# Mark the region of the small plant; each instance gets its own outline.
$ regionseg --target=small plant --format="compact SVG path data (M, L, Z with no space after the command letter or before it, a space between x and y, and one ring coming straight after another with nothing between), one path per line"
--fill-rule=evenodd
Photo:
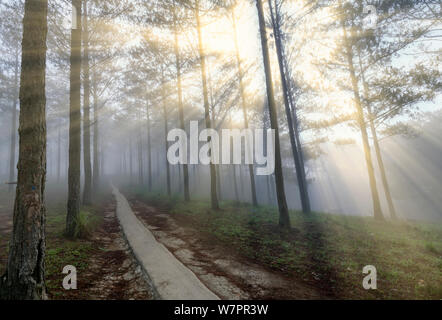
M93 231L96 227L98 223L98 217L91 214L90 212L81 210L77 218L77 222L74 236L76 237L74 238L86 238L90 237Z
M433 243L434 242L427 242L425 245L426 250L432 253L438 254L439 252L438 250Z

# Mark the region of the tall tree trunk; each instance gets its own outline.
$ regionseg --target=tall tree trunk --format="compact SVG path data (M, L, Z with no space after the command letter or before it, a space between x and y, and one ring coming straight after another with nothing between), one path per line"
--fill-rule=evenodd
M123 172L126 177L127 175L127 162L126 151L125 149L123 155L122 153L123 163Z
M71 29L70 83L70 116L69 139L69 157L68 190L67 220L66 227L66 235L70 237L74 237L76 232L78 216L80 211L80 182L81 174L80 170L81 154L81 94L80 90L81 86L81 32L82 28L81 13L81 8L82 4L81 0L73 0L72 4L76 9L77 29Z
M103 140L101 140L100 143L101 148L100 149L99 154L100 164L99 164L101 172L102 175L105 176L105 151L103 146L104 146Z
M238 189L237 175L236 170L236 166L234 163L232 166L233 179L234 187L235 198L236 202L238 202L240 201Z
M284 66L284 56L279 19L278 12L273 11L272 0L268 0L271 16L277 54L280 74L283 92L284 102L289 131L289 135L296 172L302 208L304 213L308 213L311 211L306 178L303 174L305 171L301 162L297 143L295 135L295 128L290 110L289 91L287 77Z
M144 182L143 171L143 143L142 138L141 125L137 127L138 145L138 180L140 186L142 186ZM138 113L138 119L142 118L141 117L140 113L139 115Z
M193 172L192 170L193 178L193 185L192 192L195 192L196 188L196 187L198 184L198 175L196 165L192 165Z
M167 192L170 197L171 195L171 182L170 171L170 167L169 163L167 159L168 142L167 138L168 132L168 113L166 103L166 98L164 90L162 87L161 91L162 97L162 101L164 116L164 121L165 141L164 139L165 145L165 156L166 162L165 160L166 168L166 174ZM165 84L164 78L162 82L162 83L163 87Z
M94 107L93 112L93 189L95 194L99 189L99 179L100 175L99 168L99 120L98 107L97 80L96 71L97 70L93 69L92 78Z
M244 165L240 164L238 166L240 186L240 190L241 190L240 194L240 198L241 200L245 198L245 187L243 179L243 166Z
M242 68L239 50L237 31L236 20L234 9L232 7L231 12L234 34L235 49L236 51L236 58L238 73L239 82L241 99L241 103L243 112L244 128L247 129L249 128L246 99L245 98L245 91L243 79L244 76ZM256 186L254 172L253 164L248 164L251 186L252 202L254 206L258 206L258 202L256 194Z
M133 180L133 155L132 140L130 136L129 141L129 161L130 179L130 184L132 184Z
M266 135L266 133L268 129L268 113L263 110L263 140L264 146L263 150L266 155L268 151L268 149ZM274 190L273 185L271 182L271 176L273 175L267 175L266 178L267 194L268 198L268 202L269 206L274 204L273 197Z
M178 192L181 193L182 191L182 183L181 185L182 177L182 169L181 171L182 167L180 166L178 166L178 177L179 175L178 184Z
M179 117L180 125L181 129L185 131L184 113L183 102L182 86L181 71L181 58L179 50L179 46L178 31L176 23L177 17L176 18L175 8L173 8L174 22L174 29L175 45L174 45L176 61L177 81L178 99ZM190 201L189 178L188 167L188 163L182 164L184 180L183 179L184 187L184 197L185 201ZM180 183L181 185L181 178Z
M15 158L16 152L16 146L17 124L17 100L19 99L18 95L19 89L18 76L19 78L19 59L17 51L15 60L14 81L14 91L12 107L11 131L10 134L10 152L9 175L9 192L13 192L13 184L16 180L16 176L15 172L16 164Z
M397 215L391 194L389 184L388 182L380 148L376 130L373 119L373 116L369 110L370 124L370 128L372 133L373 139L377 160L379 167L382 181L387 201L389 207L389 211L392 219L397 219Z
M239 199L240 199L238 190L237 175L236 170L236 166L235 164L231 164L232 168L233 179L235 198L236 202L239 203ZM230 147L230 154L233 154L233 139L231 136L231 142L229 143ZM232 123L232 119L230 115L229 122L230 125Z
M215 106L213 96L213 89L211 81L211 76L210 67L207 67L208 75L208 85L210 89L209 91L210 93L210 100L211 120L211 125L216 128L217 124L215 118ZM220 166L219 164L215 164L216 179L217 191L217 196L219 201L223 200L222 199L221 194L221 189L220 170Z
M383 215L380 203L378 190L376 185L376 181L373 164L372 162L367 130L365 122L364 117L357 79L354 67L353 60L353 55L351 46L347 37L347 33L344 20L342 20L341 23L343 29L344 43L351 81L355 100L355 104L357 111L357 121L359 125L361 132L364 151L367 168L368 173L373 205L374 217L377 219L383 219Z
M154 153L156 153L156 166L157 170L155 170L155 178L157 183L159 182L161 175L162 170L161 166L160 157L160 151L159 153L158 150Z
M206 65L206 59L203 46L201 23L200 20L199 0L195 0L195 8L196 24L198 36L198 48L200 60L200 66L202 75L203 97L204 101L205 119L206 128L209 129L211 128L211 122L209 106L208 88L207 84ZM210 165L211 191L211 205L212 209L217 210L219 209L219 203L217 195L217 190L216 173L215 164L211 161ZM211 139L209 136L208 142L211 143Z
M268 44L262 0L256 0L257 7L261 40L263 58L266 80L267 95L271 127L275 132L275 172L276 188L279 212L279 226L283 228L290 228L290 221L284 186L282 167L282 163L280 147L279 129L275 99L274 97L273 84L270 61Z
M268 200L268 205L273 205L272 192L271 188L270 175L269 175L267 176L266 177L266 184Z
M90 130L91 126L90 115L90 81L89 58L89 40L88 23L87 0L83 0L84 10L83 40L84 54L82 62L83 64L83 87L84 91L83 114L83 133L84 173L84 179L83 202L84 205L90 205L92 201L92 176L90 138Z
M221 167L218 163L215 168L216 169L217 181L217 186L218 198L221 202L222 201L222 197L221 180Z
M58 129L57 154L57 180L58 184L60 182L61 174L61 126L59 123Z
M378 138L374 121L374 116L370 106L368 102L367 109L369 118L370 128L372 135L378 164L384 189L385 194L389 208L390 215L392 219L397 219L397 215L391 194L383 160ZM368 86L362 73L362 78L365 96L368 100L369 95Z
M0 297L6 299L42 299L46 298L45 289L45 228L46 212L44 202L44 197L46 173L46 109L45 82L47 25L48 4L46 0L26 0L23 24L22 55L20 93L19 144L18 179L13 218L13 233L10 242L7 271L0 279Z
M149 108L148 101L146 101L146 105L147 123L147 139L148 137L147 145L148 165L148 189L151 193L152 189L152 160L151 141L151 131L150 116L150 112Z

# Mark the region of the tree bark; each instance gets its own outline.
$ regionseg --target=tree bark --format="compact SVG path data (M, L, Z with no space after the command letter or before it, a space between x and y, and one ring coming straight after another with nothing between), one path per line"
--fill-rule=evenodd
M19 97L20 101L18 179L13 218L13 233L10 242L8 263L6 274L0 278L0 296L5 299L19 300L24 299L46 299L45 288L45 228L46 212L44 202L44 197L46 173L46 107L45 84L48 0L26 0L23 25L21 80Z
M197 29L198 37L198 48L200 60L200 65L202 76L203 96L204 102L205 116L205 120L206 128L209 129L211 128L211 122L209 106L208 89L207 83L206 66L206 62L202 39L202 34L199 9L199 0L196 0L195 5L195 13ZM217 210L219 209L219 203L217 195L217 188L216 175L215 164L211 162L210 165L211 191L211 205L212 209ZM208 142L211 143L211 139L209 136Z
M290 228L290 221L284 186L282 167L282 162L280 148L279 127L278 123L276 105L274 96L273 85L268 45L262 0L256 0L257 7L261 40L263 58L266 80L267 95L271 127L275 132L275 174L277 198L279 211L279 226L283 228Z
M91 144L90 133L91 124L90 117L90 81L89 58L89 40L88 23L87 0L83 0L84 10L83 40L84 54L82 64L83 62L83 87L84 91L83 114L83 138L84 168L84 179L83 202L84 205L90 205L92 202L92 178L91 155L90 142Z
M238 40L236 22L236 18L234 13L234 9L232 7L231 12L234 34L235 49L236 51L236 58L238 73L239 82L241 99L241 103L243 112L244 128L248 130L249 126L247 112L247 106L245 96L245 91L243 79L244 75L243 72L240 58ZM252 203L254 206L258 206L258 202L256 194L256 187L253 163L248 165L251 185Z
M82 28L81 13L81 8L82 4L81 0L73 0L72 4L76 9L77 29L72 29L71 32L70 81L70 117L69 140L69 159L68 182L68 195L66 233L67 237L74 237L76 232L78 216L80 211L80 179L81 175L80 171L81 151L81 94L80 90L81 84L81 32Z

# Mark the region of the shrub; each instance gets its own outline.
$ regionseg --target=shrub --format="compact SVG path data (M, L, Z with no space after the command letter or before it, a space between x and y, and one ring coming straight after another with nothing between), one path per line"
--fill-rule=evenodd
M90 237L92 233L98 224L99 220L97 216L94 215L87 211L85 211L81 210L77 218L77 222L74 236L76 237L74 238L86 238Z

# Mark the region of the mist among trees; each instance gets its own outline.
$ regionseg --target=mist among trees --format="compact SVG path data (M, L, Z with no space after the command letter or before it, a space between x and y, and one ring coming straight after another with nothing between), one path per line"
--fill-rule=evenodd
M297 261L300 256L315 256L327 241L342 245L327 235L349 217L380 228L403 228L408 223L441 224L442 154L441 5L436 1L310 1L272 0L234 1L195 0L117 1L76 0L68 1L27 0L13 1L4 0L0 2L0 216L13 223L0 236L5 251L0 288L0 297L7 299L46 299L48 275L46 237L54 227L45 222L56 210L60 217L57 226L64 243L94 237L84 214L112 201L110 185L120 189L134 209L137 200L175 215L188 212L190 219L176 218L180 226L192 227L212 235L227 247L236 247L249 258L281 273L303 274L301 265L308 264L308 276L321 282L322 297L344 297L350 285L339 290L325 284L336 271L316 269L317 259ZM263 151L274 156L275 171L269 175L257 175L258 163L248 164L247 135L242 136L241 163L171 164L166 155L174 142L167 139L169 131L180 128L191 138L191 120L198 123L199 130L208 129L222 137L223 129L263 129ZM254 233L293 245L306 244L305 252L279 259L283 251L272 248L267 259L261 242L247 237ZM441 234L438 230L421 245L436 247L430 259L440 260ZM202 147L213 161L213 134L196 143L198 155ZM268 145L267 130L274 132L274 140ZM421 294L435 298L441 289ZM356 221L355 235L366 230ZM407 239L407 232L400 229L399 234ZM189 158L194 150L187 144Z

